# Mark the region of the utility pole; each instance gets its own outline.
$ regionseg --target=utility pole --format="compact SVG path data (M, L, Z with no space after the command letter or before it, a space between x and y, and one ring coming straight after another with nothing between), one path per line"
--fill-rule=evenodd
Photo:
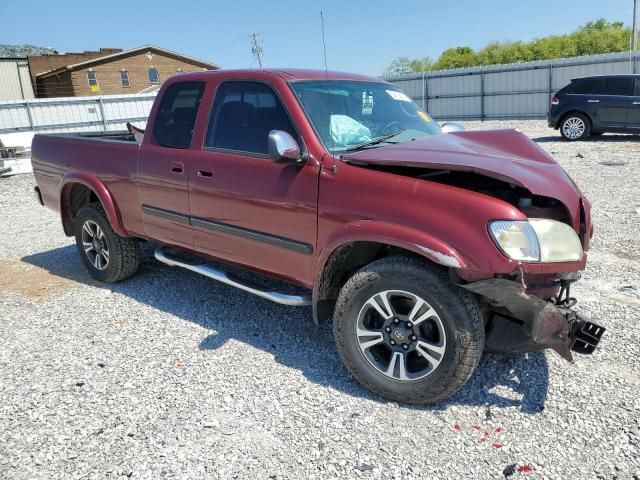
M261 57L263 51L260 40L259 39L258 34L254 33L250 35L250 37L252 45L252 53L256 58L258 62L260 68L262 68L262 64Z
M634 51L638 49L638 32L637 30L638 26L637 22L638 12L638 8L640 4L639 0L634 0L633 16L632 29L631 36L632 34L631 46L631 50Z

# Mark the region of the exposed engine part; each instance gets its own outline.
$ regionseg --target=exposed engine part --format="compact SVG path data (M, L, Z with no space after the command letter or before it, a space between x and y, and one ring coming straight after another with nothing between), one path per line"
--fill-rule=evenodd
M563 308L571 308L577 304L577 299L570 296L570 291L571 283L573 283L573 280L560 280L560 290L556 297L552 298L552 300L556 306Z

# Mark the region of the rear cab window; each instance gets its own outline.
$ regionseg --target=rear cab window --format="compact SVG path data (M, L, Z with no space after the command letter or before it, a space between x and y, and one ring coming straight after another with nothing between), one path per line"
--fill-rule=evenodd
M205 147L262 155L268 155L268 135L271 130L283 130L299 141L298 135L285 108L277 95L271 87L263 83L248 81L229 81L221 84L215 98L208 126Z
M186 149L190 147L195 123L205 86L204 82L192 81L194 82L180 82L172 84L166 89L160 103L153 128L153 140L159 145L170 148Z

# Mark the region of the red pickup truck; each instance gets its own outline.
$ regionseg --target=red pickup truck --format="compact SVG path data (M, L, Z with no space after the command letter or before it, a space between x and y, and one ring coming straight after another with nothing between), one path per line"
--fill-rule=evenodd
M65 234L76 237L79 254L92 276L104 282L117 282L135 274L139 261L139 239L159 243L155 256L160 262L188 269L282 304L311 305L316 323L333 318L336 344L345 366L362 385L385 398L412 403L436 402L455 393L471 376L484 350L522 352L551 348L570 361L573 351L588 354L595 349L605 329L575 314L569 288L584 269L592 231L589 203L563 169L530 139L515 130L464 132L439 126L398 88L377 78L342 73L291 69L202 72L177 76L165 82L152 109L146 130L110 134L36 135L31 149L39 202L60 212ZM221 262L253 273L238 275L218 266Z

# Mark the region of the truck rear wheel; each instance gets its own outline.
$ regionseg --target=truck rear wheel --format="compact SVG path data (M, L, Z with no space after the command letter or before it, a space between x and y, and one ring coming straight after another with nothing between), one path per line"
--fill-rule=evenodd
M114 232L101 206L97 204L89 204L80 208L76 216L75 225L75 235L77 247L83 262L93 278L106 283L113 283L129 278L137 271L139 264L139 246L136 239L121 237Z
M484 332L481 312L474 297L451 283L446 275L417 258L394 256L375 261L359 270L342 288L336 306L334 324L334 334L338 351L344 364L357 381L372 392L394 401L419 404L437 402L450 396L469 380L481 357L484 343Z

